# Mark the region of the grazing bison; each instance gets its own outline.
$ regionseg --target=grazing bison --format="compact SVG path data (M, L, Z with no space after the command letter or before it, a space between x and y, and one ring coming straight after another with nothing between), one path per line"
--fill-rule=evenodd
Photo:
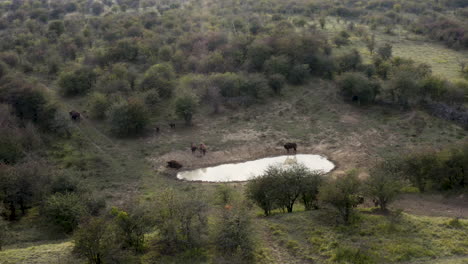
M156 126L156 133L159 133L160 131L160 130L159 126Z
M172 160L167 162L167 166L170 168L179 169L183 167L182 164L175 160Z
M286 143L284 146L284 147L287 151L288 154L289 152L290 151L288 150L293 149L296 154L297 148L297 144L295 143Z
M169 123L169 125L171 129L175 129L176 124L174 123Z
M191 146L191 150L192 154L196 154L195 153L198 148L192 141Z
M202 143L201 143L199 147L200 152L203 156L205 155L207 150L206 146Z
M74 110L73 110L69 112L70 118L74 121L80 121L81 117L81 114L78 112Z

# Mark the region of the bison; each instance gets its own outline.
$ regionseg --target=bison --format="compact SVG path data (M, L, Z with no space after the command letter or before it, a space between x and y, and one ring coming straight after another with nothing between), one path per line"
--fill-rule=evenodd
M171 129L175 129L176 124L174 123L169 123L169 125Z
M80 121L81 117L81 114L78 112L74 110L73 110L69 112L70 118L74 121Z
M295 143L286 143L284 146L284 147L287 151L288 154L289 152L289 150L291 149L295 150L294 151L295 154L297 150L297 144Z
M175 160L172 160L167 162L167 166L170 168L177 169L179 169L183 167L182 164Z
M207 149L205 145L206 144L201 143L199 146L200 153L204 156L206 153Z
M191 150L192 154L196 154L195 153L198 148L192 141L191 146Z

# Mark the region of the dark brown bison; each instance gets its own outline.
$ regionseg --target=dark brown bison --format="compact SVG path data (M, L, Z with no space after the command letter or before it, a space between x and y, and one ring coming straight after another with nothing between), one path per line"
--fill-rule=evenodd
M174 123L169 123L169 125L171 129L175 129L176 124Z
M170 168L179 169L183 167L182 164L175 160L172 160L167 162L167 166Z
M156 133L159 133L160 131L160 127L158 126L156 126Z
M80 121L81 117L81 114L78 112L74 110L73 110L69 112L70 118L74 121Z
M289 152L289 150L291 149L295 150L294 151L295 154L297 150L297 144L295 143L286 143L284 146L284 147L287 151L288 154Z
M195 153L198 148L192 141L191 146L191 148L192 154L196 154Z
M204 156L206 153L207 149L205 145L206 144L201 143L199 146L200 153Z

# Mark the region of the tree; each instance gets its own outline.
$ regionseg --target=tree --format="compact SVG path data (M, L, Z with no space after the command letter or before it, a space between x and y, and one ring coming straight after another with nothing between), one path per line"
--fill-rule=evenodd
M268 74L281 74L284 76L288 76L291 69L291 65L290 60L287 56L283 55L279 55L281 56L273 56L266 60L263 67L265 72Z
M57 193L49 197L48 197L44 203L43 210L43 214L49 221L53 223L62 229L66 233L71 233L78 225L82 217L83 217L89 214L88 210L82 198L78 194L74 193Z
M304 84L310 75L310 68L308 64L300 64L293 66L293 67L289 73L288 78L288 80L291 84L298 85Z
M273 74L268 77L268 83L270 87L276 95L282 94L281 93L281 92L285 83L285 78L283 75L279 74Z
M345 98L349 100L357 101L364 104L373 102L378 93L379 93L380 87L379 83L371 80L361 73L353 72L349 72L342 75L338 82L340 88Z
M141 210L141 208L136 209L133 213L129 213L119 209L113 206L111 213L114 218L114 222L117 227L117 235L120 241L122 241L122 246L125 250L127 248L131 248L137 253L142 252L145 247L145 233L150 231L151 226L150 219L146 216L145 212Z
M269 216L272 210L276 208L275 194L276 190L273 187L276 180L273 174L264 173L264 174L258 177L251 179L247 184L246 196L250 199L262 209L263 209L265 216Z
M300 198L306 210L310 210L317 207L317 203L319 191L319 189L322 184L324 179L324 174L319 171L306 171L301 183L301 189Z
M106 115L106 113L109 107L109 101L107 97L104 94L96 92L96 93L91 94L89 100L88 100L90 116L95 119L104 119Z
M365 42L366 46L368 49L371 55L372 55L375 49L376 45L375 34L372 34L370 38L369 37L365 38Z
M265 173L276 177L276 181L274 186L271 186L271 188L275 189L276 197L276 203L282 208L286 208L288 213L292 213L294 204L303 192L303 180L310 175L310 171L302 164L295 164L286 168L276 167L271 167L267 169Z
M319 22L321 29L324 29L326 25L326 18L324 17L320 17L319 20Z
M8 233L7 223L2 219L4 218L0 217L0 251L2 251L2 248L6 241L8 237Z
M346 225L350 223L350 218L353 212L353 208L358 205L359 201L360 188L361 182L358 177L356 171L350 171L344 175L331 180L321 188L319 194L319 198L326 203L330 204L338 210L339 214Z
M61 94L65 96L72 96L81 95L87 92L93 88L96 81L97 76L93 70L87 67L81 67L81 68L68 72L62 73L59 78L58 83L60 90Z
M358 68L362 63L362 59L360 53L356 50L352 50L352 51L337 58L338 69L341 74L341 72L352 71L356 71Z
M88 259L89 263L98 264L103 264L105 258L109 253L114 242L112 235L112 233L109 229L109 224L104 219L100 218L91 218L86 222L80 225L75 233L74 232L75 251L84 256Z
M162 64L158 64L154 65L147 70L144 75L143 79L140 84L140 88L145 91L150 89L154 89L158 91L159 95L162 99L167 99L171 97L175 86L174 84L175 74L174 70L171 64L167 63Z
M145 105L141 101L133 99L128 100L130 101L122 101L115 104L111 106L108 112L108 117L111 127L111 131L116 134L120 136L130 136L138 134L144 131L149 122L149 116Z
M388 159L373 167L375 168L371 169L369 177L364 181L365 185L365 190L369 197L373 198L377 203L382 211L386 211L388 204L395 200L397 196L401 193L402 184L401 183L401 175L400 164L394 159Z
M176 113L179 117L183 118L187 126L191 126L192 124L192 119L193 115L196 111L198 106L198 98L193 94L186 94L176 99L175 106L176 110L175 108Z
M200 197L190 193L177 193L171 189L163 191L156 202L155 222L158 230L163 253L170 254L198 247L204 243L206 238L207 222L207 205Z
M378 48L377 52L380 57L385 60L387 60L391 58L392 56L392 45L388 43L386 43L386 44Z
M216 247L221 256L228 258L232 262L239 261L239 263L246 263L253 258L254 245L253 236L252 217L247 207L240 203L236 203L233 205L227 205L220 210L215 229L215 237L214 239Z

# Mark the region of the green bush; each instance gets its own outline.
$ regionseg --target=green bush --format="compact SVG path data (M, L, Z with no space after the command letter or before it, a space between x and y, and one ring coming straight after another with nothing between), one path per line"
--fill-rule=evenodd
M175 86L174 82L175 78L175 73L172 65L168 63L158 64L154 65L148 69L145 73L143 78L140 84L140 89L144 91L148 90L153 89L157 90L159 95L163 99L167 99L171 97L173 93L173 90Z
M91 68L84 67L68 72L62 73L59 78L58 83L60 89L60 93L65 96L70 96L83 95L89 91L93 88L96 81L97 76Z
M115 104L111 106L108 112L108 119L111 127L111 131L115 134L121 136L130 136L138 134L143 132L149 123L149 117L148 112L145 105L141 101L137 100L130 100L128 101L122 101Z
M42 214L52 223L62 229L65 233L69 233L73 231L78 225L81 218L89 214L88 210L82 198L78 194L74 193L57 193L49 197L48 197L44 203L43 210Z
M380 90L380 86L377 81L371 80L361 73L354 72L350 72L342 75L338 82L340 88L344 97L348 100L359 101L357 102L365 104L374 102L375 99Z
M89 109L89 113L92 118L97 119L103 119L106 117L106 113L108 109L110 104L108 98L103 94L96 92L92 94L91 94L88 100Z

